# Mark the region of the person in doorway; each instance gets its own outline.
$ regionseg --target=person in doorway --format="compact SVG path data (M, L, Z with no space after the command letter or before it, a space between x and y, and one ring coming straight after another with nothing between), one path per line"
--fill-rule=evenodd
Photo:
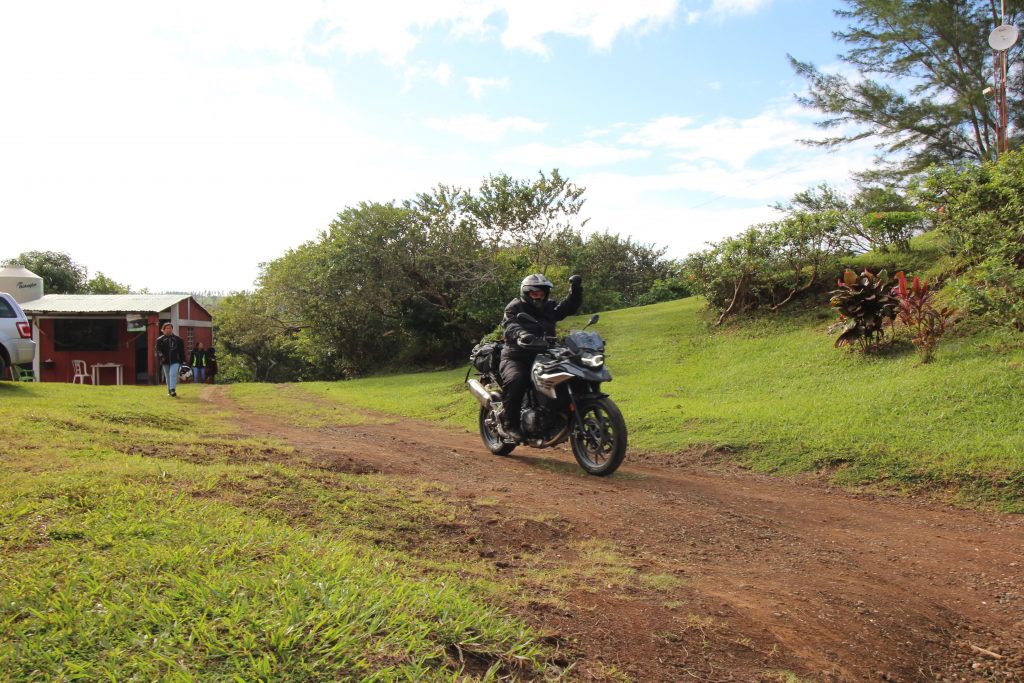
M519 296L511 301L505 308L501 325L505 343L501 356L499 372L501 379L507 434L518 442L524 441L520 426L520 415L522 400L530 380L530 368L546 337L554 335L557 322L576 312L582 303L581 275L574 275L569 278L570 295L558 303L549 300L553 284L544 274L533 274L526 277L521 283ZM528 313L537 323L525 323L518 320L518 313Z
M185 359L184 343L182 339L173 333L173 323L167 322L161 326L162 335L155 342L155 350L159 363L162 367L167 383L168 395L175 398L179 370Z
M204 383L206 377L207 363L207 351L204 347L204 345L201 341L196 343L195 347L192 349L189 362L193 369L193 383Z
M217 373L218 367L215 349L212 345L206 349L206 383L212 384Z

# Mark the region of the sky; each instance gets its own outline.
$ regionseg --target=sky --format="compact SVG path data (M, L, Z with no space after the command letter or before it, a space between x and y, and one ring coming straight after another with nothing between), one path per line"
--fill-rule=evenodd
M667 258L681 258L752 225L781 217L771 206L822 182L848 188L851 173L870 166L874 151L869 144L830 152L797 142L825 135L814 123L821 116L795 102L806 85L791 69L786 54L828 70L840 68L838 0L290 0L284 1L0 0L0 261L30 250L67 252L77 263L139 291L231 292L254 288L261 265L318 236L338 213L363 201L400 202L443 183L475 190L488 175L504 173L526 180L555 168L585 190L585 231L606 231L666 250Z

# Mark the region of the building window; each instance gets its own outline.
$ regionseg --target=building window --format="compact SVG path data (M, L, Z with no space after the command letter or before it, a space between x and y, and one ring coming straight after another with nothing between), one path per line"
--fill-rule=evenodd
M190 352L194 347L194 327L187 327L187 347Z
M120 319L55 319L54 324L54 345L55 351L66 351L85 352L89 351L114 352L118 351L118 334Z

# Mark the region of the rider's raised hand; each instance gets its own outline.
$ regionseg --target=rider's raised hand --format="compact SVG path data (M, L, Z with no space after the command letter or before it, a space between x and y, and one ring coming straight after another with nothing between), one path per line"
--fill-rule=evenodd
M574 291L580 288L582 281L582 277L578 274L574 274L569 278L570 288Z

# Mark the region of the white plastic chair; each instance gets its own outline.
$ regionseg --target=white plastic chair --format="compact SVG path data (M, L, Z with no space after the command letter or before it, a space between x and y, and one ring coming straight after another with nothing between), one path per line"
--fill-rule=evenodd
M92 378L88 371L87 364L82 360L72 360L72 364L74 369L74 374L72 383L77 383L84 384L85 380L89 380L90 385L92 382Z

